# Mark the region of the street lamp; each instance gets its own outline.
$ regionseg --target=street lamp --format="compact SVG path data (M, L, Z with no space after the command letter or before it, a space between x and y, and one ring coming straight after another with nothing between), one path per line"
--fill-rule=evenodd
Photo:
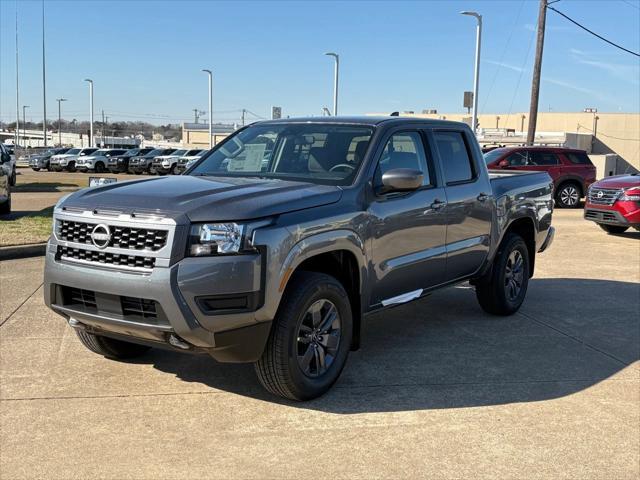
M28 108L31 106L27 105L23 105L22 110L23 108L23 148L26 148L26 119L25 121L26 115L26 108Z
M90 128L89 147L92 147L93 143L93 130L94 114L93 109L94 105L93 86L93 80L89 79L85 79L84 81L89 83L90 106Z
M202 71L208 74L208 82L209 90L208 94L209 104L209 149L213 148L212 125L212 107L213 109L212 100L212 71L207 69L202 69Z
M59 146L62 146L61 137L61 102L66 101L68 100L64 98L59 98L55 100L58 102L58 115L59 119L58 124L59 142Z
M482 24L482 16L476 12L470 11L462 11L461 14L475 17L477 21L477 31L476 40L475 61L474 84L473 93L474 91L472 121L472 128L474 133L476 132L477 118L478 93L479 83L480 56Z
M339 69L339 55L335 53L331 52L327 52L325 55L334 57L335 61L334 74L334 84L333 107L333 115L336 116L338 115L338 91Z

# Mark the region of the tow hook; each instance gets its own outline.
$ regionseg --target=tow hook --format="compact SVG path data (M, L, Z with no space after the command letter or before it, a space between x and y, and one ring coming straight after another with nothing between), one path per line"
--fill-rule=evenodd
M80 322L74 318L70 317L68 320L68 324L73 328L81 330L85 330L86 329L85 325Z
M174 334L170 334L168 340L171 345L178 348L185 350L187 350L191 349L191 346L187 343L178 337Z

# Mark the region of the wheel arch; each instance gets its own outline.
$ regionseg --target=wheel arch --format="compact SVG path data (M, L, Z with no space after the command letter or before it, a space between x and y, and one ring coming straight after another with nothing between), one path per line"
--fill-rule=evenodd
M498 249L502 246L509 233L514 233L520 236L526 244L529 257L530 269L529 276L532 277L534 273L536 253L536 225L534 221L531 217L525 216L513 220L507 227L502 236Z
M366 264L364 242L353 230L337 230L309 236L299 241L290 251L280 270L278 290L280 301L285 290L290 287L290 279L296 271L311 271L331 275L341 283L347 292L351 305L353 321L353 331L352 350L359 349L362 312L362 297L366 280Z

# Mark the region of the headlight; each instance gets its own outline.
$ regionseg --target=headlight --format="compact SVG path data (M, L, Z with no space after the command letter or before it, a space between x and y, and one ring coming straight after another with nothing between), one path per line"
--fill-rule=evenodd
M205 256L209 255L238 253L241 249L245 230L245 226L234 223L212 223L210 224L198 224L191 227L189 246L189 254L192 256Z
M620 195L618 199L618 200L623 201L636 201L636 202L640 201L640 186L638 187L633 187L625 189Z

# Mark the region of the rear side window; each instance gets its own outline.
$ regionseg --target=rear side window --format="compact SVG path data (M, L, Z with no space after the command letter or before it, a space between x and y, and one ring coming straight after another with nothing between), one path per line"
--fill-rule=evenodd
M529 152L529 165L540 166L546 166L555 165L559 164L558 157L554 153L546 152L534 152Z
M572 164L591 165L592 165L592 163L586 153L566 153L566 157L569 159Z
M474 178L474 170L468 150L462 132L434 132L437 147L442 163L445 179L448 184L460 182L468 181Z
M527 165L527 153L528 152L525 151L521 152L516 152L510 155L507 159L509 163L510 166L523 166Z

